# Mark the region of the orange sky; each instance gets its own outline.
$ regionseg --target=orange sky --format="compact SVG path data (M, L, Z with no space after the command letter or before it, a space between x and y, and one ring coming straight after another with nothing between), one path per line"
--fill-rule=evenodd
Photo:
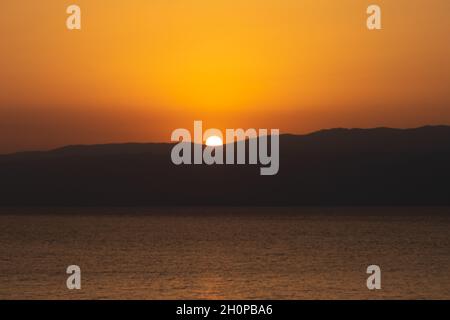
M0 11L0 152L34 149L45 149L68 144L138 141L169 141L172 130L182 127L192 128L193 120L204 120L204 127L233 128L280 128L281 132L302 133L329 127L372 127L377 126L410 127L428 124L450 124L450 1L446 0L339 0L98 0L93 1L83 0L15 0L3 2ZM383 31L369 31L366 27L366 7L374 2L382 7ZM73 3L80 5L82 12L82 31L70 31L65 28L66 7Z

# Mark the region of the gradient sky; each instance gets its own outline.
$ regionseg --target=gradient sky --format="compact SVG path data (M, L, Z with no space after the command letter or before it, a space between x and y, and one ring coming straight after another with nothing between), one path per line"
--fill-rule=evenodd
M194 120L203 120L206 128L280 128L281 132L302 133L329 127L412 127L427 124L450 124L450 0L339 0L72 0L16 0L3 1L0 12L0 152L35 149L46 149L64 145L136 141L169 141L171 132L178 127L192 128ZM374 2L382 7L383 31L369 31L366 27L366 7ZM73 3L80 5L82 12L82 31L68 31L65 25L67 6Z

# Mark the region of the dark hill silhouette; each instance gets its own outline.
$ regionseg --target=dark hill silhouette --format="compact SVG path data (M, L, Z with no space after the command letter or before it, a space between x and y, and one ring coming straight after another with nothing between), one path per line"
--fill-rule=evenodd
M387 128L365 129L338 129L324 130L306 135L281 135L280 140L280 170L277 176L259 176L259 165L185 166L174 166L170 159L171 144L117 144L86 146L71 146L44 152L25 152L0 156L0 205L76 205L259 205L450 205L450 126L428 126L414 129L393 129Z

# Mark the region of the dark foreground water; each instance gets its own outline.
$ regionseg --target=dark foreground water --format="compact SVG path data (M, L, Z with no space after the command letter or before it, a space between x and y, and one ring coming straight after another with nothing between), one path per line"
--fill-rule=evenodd
M0 212L0 299L20 298L73 299L85 298L106 299L290 299L425 298L450 299L450 208L204 208L142 208L138 209L96 208L33 209L3 208ZM366 286L366 267L372 264L378 264L382 270L382 291L369 291ZM80 265L82 274L82 290L70 292L66 287L66 267L73 264Z

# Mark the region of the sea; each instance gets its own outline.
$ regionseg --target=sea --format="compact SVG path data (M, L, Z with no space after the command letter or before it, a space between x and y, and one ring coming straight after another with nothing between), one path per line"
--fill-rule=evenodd
M450 207L192 207L110 208L102 207L60 208L28 207L24 208L0 208L0 299L225 299L290 299L450 299ZM73 265L80 267L81 290L70 290L67 286L67 268ZM380 268L380 289L370 290L367 285L368 267L374 265Z

